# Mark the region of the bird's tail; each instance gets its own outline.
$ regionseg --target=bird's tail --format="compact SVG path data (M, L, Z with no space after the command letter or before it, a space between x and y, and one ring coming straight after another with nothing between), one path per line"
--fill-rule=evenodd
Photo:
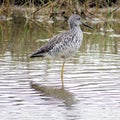
M45 56L43 52L42 54L41 51L38 51L36 52L31 55L30 54L30 58L39 57L44 57Z

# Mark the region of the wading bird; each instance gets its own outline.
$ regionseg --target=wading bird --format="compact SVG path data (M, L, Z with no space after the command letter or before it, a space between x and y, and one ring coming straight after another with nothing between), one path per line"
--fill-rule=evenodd
M69 17L68 22L70 29L67 31L59 34L51 38L48 43L39 48L37 51L30 56L31 58L38 57L43 57L54 58L52 59L56 58L61 59L62 57L63 62L61 72L61 76L62 88L64 88L64 82L63 78L64 68L65 60L70 57L76 53L76 51L78 51L81 45L83 38L83 33L80 27L81 24L82 26L82 24L87 27L92 28L90 27L82 22L81 23L81 18L80 16L76 14L73 14Z

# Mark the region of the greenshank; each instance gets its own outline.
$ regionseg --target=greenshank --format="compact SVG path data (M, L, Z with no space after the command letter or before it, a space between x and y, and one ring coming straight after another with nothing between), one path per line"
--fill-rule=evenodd
M65 60L75 54L79 49L81 45L83 38L83 33L80 27L81 24L82 26L82 24L87 27L92 28L82 22L80 16L76 14L73 14L69 17L68 22L70 28L69 30L56 35L49 40L48 43L39 48L37 51L30 56L31 58L38 57L46 57L54 59L56 58L64 60L63 61L61 72L61 76L62 88L64 88L64 82L63 78L64 68Z

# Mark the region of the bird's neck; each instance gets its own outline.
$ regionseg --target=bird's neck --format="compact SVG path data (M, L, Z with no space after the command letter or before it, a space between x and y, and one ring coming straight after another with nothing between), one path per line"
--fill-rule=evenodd
M74 31L81 31L81 28L77 25L73 25L75 26L70 26L70 29Z
M70 31L73 33L71 34L76 34L80 41L81 40L82 42L83 37L83 33L80 27L79 26L75 26L73 27L72 27Z

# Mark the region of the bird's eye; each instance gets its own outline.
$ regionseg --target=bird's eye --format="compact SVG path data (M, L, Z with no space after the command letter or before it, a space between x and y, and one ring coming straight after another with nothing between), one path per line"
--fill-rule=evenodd
M79 20L80 20L80 16L79 18L76 19Z

